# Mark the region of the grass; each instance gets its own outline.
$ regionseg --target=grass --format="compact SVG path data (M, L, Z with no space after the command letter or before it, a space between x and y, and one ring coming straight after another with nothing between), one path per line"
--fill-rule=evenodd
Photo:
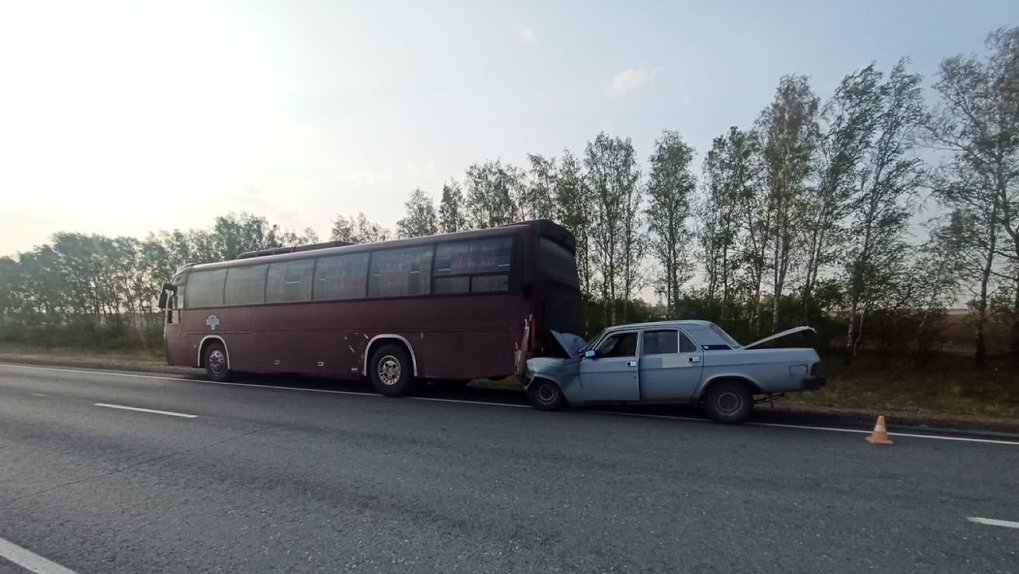
M0 361L12 361L36 363L56 363L101 368L125 368L149 370L163 370L167 368L166 361L162 353L156 353L140 349L123 350L86 348L74 346L42 346L19 343L0 343Z

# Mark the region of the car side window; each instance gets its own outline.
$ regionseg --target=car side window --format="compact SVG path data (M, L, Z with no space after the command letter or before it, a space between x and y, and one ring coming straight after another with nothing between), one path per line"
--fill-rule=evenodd
M676 354L679 348L678 341L678 332L675 330L656 330L654 331L645 331L643 335L644 339L642 350L642 355Z
M679 333L679 341L680 353L693 353L698 351L697 345L693 343L693 341L683 333Z
M636 356L638 335L635 331L630 333L619 333L611 335L604 340L598 347L598 355L602 357L627 357Z

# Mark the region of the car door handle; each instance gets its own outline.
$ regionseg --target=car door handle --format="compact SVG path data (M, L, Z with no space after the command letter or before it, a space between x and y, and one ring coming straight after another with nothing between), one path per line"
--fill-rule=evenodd
M627 367L636 367L638 366L638 362L635 360L633 361L627 361L626 364Z
M692 363L697 363L701 361L701 357L697 356L693 356L689 357L689 362Z

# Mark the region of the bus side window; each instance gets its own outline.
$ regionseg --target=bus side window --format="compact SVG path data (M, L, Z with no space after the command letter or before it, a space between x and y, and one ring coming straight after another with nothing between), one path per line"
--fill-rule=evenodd
M222 306L223 302L224 285L227 273L227 269L216 269L212 270L192 272L188 280L188 307L193 308Z
M226 281L224 300L225 304L231 305L259 304L264 302L266 279L266 264L249 266L233 267L229 269Z
M431 274L432 246L376 251L372 254L368 293L368 297L397 297L427 295L430 289L430 281L426 280Z
M357 299L365 297L365 291L369 253L364 253L320 258L316 265L313 298L317 300Z
M277 303L311 301L312 288L312 273L315 263L314 259L302 259L270 264L266 281L266 295L265 299L267 303Z

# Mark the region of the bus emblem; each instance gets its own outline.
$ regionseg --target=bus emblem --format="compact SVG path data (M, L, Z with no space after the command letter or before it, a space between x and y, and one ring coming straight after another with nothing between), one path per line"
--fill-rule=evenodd
M211 330L215 330L220 323L219 318L215 315L209 315L206 321L206 325L209 326Z

